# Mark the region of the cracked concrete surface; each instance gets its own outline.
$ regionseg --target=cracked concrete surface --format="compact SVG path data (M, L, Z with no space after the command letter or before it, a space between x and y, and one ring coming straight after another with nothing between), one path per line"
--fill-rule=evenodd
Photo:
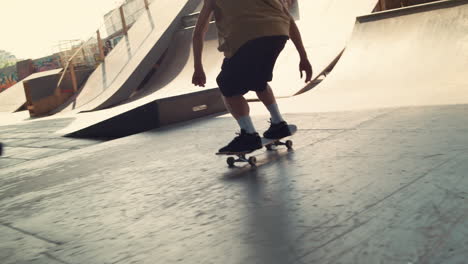
M229 169L224 158L213 155L217 148L233 137L237 125L228 117L209 118L158 130L151 131L0 170L0 227L2 248L0 256L7 263L464 263L468 257L468 179L465 175L468 168L467 106L461 105L288 115L288 120L301 128L294 137L295 149L292 153L282 149L271 153L257 152L258 168L246 166ZM254 119L260 131L267 126L266 117L258 116Z

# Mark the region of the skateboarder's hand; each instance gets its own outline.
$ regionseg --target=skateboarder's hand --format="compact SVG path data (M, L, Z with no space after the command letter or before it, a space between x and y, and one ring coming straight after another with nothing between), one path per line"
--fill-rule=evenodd
M192 83L196 86L205 87L206 81L206 76L204 71L203 68L196 68L194 74L193 73Z
M312 67L308 59L301 59L299 67L301 79L303 78L303 72L305 72L305 82L307 83L311 81L312 76L313 72Z

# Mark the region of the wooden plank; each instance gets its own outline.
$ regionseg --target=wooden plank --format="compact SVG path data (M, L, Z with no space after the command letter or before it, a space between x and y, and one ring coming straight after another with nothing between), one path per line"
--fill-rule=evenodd
M77 92L78 90L77 81L76 77L75 68L72 60L70 63L70 74L72 82L72 84L74 92Z
M26 98L26 106L30 114L30 116L33 116L34 114L34 107L32 101L32 97L30 91L30 87L28 83L28 81L24 81L23 84L24 89Z
M379 0L380 7L381 11L383 11L387 9L386 0Z

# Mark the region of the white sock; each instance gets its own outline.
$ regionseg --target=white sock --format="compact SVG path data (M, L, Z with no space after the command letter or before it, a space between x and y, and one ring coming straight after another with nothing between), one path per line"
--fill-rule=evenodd
M267 108L271 115L271 121L273 124L277 124L284 121L284 120L280 112L277 104L276 103L274 104L268 105Z
M252 121L250 117L250 116L246 115L248 116L243 116L238 119L237 120L238 123L241 129L244 129L247 133L251 134L256 133L256 131Z

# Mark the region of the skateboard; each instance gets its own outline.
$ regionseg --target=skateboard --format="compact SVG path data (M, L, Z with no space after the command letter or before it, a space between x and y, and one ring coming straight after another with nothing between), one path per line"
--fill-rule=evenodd
M244 162L250 164L252 167L255 166L257 161L255 156L246 157L248 156L246 155L256 151L256 150L253 151L233 153L216 153L216 155L222 155L231 156L226 159L226 161L229 167L233 167L236 162ZM268 151L272 151L275 147L280 146L286 146L287 150L291 150L293 146L292 140L281 141L285 138L289 137L289 136L283 138L277 139L268 139L263 137L261 138L262 142L262 146L266 148ZM295 134L297 130L297 125L288 125L290 132L291 132L291 136Z

